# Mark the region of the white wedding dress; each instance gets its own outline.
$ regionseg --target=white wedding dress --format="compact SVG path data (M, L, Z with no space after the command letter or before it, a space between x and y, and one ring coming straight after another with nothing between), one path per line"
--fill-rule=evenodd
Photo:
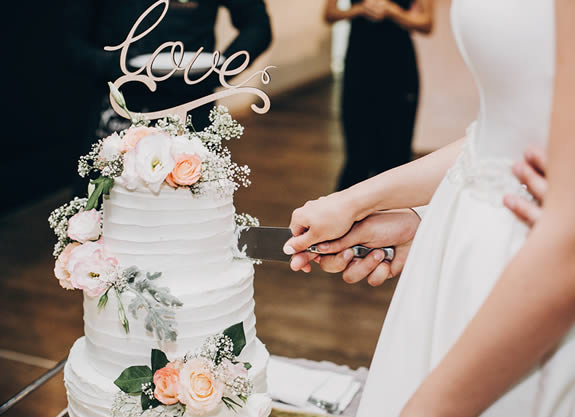
M530 144L545 146L548 137L553 89L555 49L554 2L550 0L452 0L452 26L461 52L475 78L480 94L481 102L478 120L470 126L463 151L436 192L419 228L384 324L357 417L396 417L423 380L445 355L482 304L504 269L525 239L527 230L502 204L503 193L511 191L524 192L511 173L511 163L521 158L523 150ZM537 366L531 373L493 404L482 417L575 417L575 329L572 329L551 357Z

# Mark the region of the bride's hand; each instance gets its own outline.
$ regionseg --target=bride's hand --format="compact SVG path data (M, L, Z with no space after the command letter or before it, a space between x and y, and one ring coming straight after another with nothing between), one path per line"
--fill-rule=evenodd
M289 255L294 255L290 266L294 271L303 270L308 273L311 268L310 261L317 256L304 251L315 244L340 238L350 230L357 218L355 203L354 199L349 197L349 191L341 191L316 200L309 201L302 207L297 209L293 212L290 224L290 228L294 237L287 241L284 247L284 252Z
M540 217L541 213L541 207L547 188L547 181L545 177L546 165L546 156L542 149L532 147L527 149L524 154L524 160L514 164L513 168L513 172L520 182L526 186L528 190L535 199L535 202L517 195L509 194L504 197L504 204L508 208L521 220L531 227L535 224Z
M386 280L399 274L403 268L413 239L420 222L419 216L413 211L409 209L375 213L355 225L345 236L338 240L320 244L319 249L325 253L329 253L334 255L322 255L316 260L324 271L334 273L343 272L342 278L348 283L353 284L367 278L368 283L373 286L379 286ZM388 246L395 246L395 255L392 262L382 262L385 254L380 250L374 250L365 259L354 259L351 247L359 244L372 248L380 248Z

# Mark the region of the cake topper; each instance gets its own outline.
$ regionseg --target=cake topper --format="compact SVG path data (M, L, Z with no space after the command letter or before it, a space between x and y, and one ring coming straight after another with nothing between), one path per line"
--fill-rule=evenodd
M260 89L245 85L253 79L259 76L262 83L267 85L271 79L268 70L275 67L269 66L252 74L247 80L235 85L231 85L226 81L226 77L238 75L248 67L250 60L248 51L239 51L226 58L222 65L218 68L221 57L220 51L213 51L211 67L199 78L193 79L189 75L194 63L202 52L204 47L199 48L190 62L183 67L181 67L185 52L183 41L169 41L158 46L145 65L134 71L129 70L126 63L127 55L130 45L145 37L162 21L167 12L169 5L169 0L158 0L145 11L137 20L122 43L115 46L105 46L105 51L115 51L120 50L120 65L123 75L110 84L117 89L128 82L137 82L145 84L151 92L156 91L157 83L168 79L178 71L183 71L184 82L188 85L195 85L205 80L213 73L218 74L219 83L224 89L186 103L166 109L141 114L146 118L150 120L163 118L169 115L177 115L184 121L188 112L199 107L225 97L240 94L252 94L258 96L262 101L261 106L251 103L251 108L255 113L262 114L266 113L270 107L270 100L267 94ZM173 66L167 74L157 75L153 73L153 63L162 51L169 49ZM136 35L136 31L143 20L156 8L163 6L162 12L158 19L148 28ZM113 96L113 91L111 87L110 100L112 107L120 116L130 119L130 114L125 107L120 106ZM230 69L231 64L243 58L243 61L234 69Z

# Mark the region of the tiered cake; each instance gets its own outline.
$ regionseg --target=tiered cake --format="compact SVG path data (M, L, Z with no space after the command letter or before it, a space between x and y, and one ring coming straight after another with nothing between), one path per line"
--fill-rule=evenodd
M165 120L159 128L135 127L99 142L91 154L80 161L80 173L86 175L90 170L101 171L88 200L77 199L55 211L50 221L58 236L56 274L64 288L84 290L85 336L77 340L72 349L65 370L70 417L149 416L207 415L212 416L261 416L269 414L269 400L258 393L266 393L266 367L269 355L265 347L256 337L253 292L253 266L250 260L237 258L236 218L232 195L239 177L248 171L230 162L228 151L222 151L221 140L241 135L241 127L229 117L225 109L219 108L212 113L213 127L199 134L183 131L180 120ZM131 380L120 390L117 380L128 367L149 365L152 349L161 350L172 363L166 365L163 371L177 368L181 384L167 378L162 380L155 368L153 381L130 388ZM205 341L238 323L242 323L245 346L237 357L206 353ZM185 371L190 379L199 374L184 370L196 361L209 357L210 366L202 368L208 377L181 383ZM152 402L140 405L140 396L124 394L130 391L147 395ZM102 210L98 211L98 196L93 193L102 195ZM102 223L101 235L92 222ZM237 391L234 383L250 388ZM252 397L257 399L256 404L249 404Z

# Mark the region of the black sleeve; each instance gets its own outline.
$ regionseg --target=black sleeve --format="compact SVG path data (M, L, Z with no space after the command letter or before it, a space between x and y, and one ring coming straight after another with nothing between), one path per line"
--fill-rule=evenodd
M249 51L250 57L250 62L252 62L268 48L272 40L272 32L269 18L264 0L221 0L221 4L229 9L233 25L240 32L224 52L226 58L239 51L244 50Z
M100 81L112 81L122 75L120 67L120 51L111 52L105 51L95 38L96 29L99 22L99 16L102 11L98 7L99 0L67 0L65 9L66 21L64 51L67 61L75 72L86 75Z

